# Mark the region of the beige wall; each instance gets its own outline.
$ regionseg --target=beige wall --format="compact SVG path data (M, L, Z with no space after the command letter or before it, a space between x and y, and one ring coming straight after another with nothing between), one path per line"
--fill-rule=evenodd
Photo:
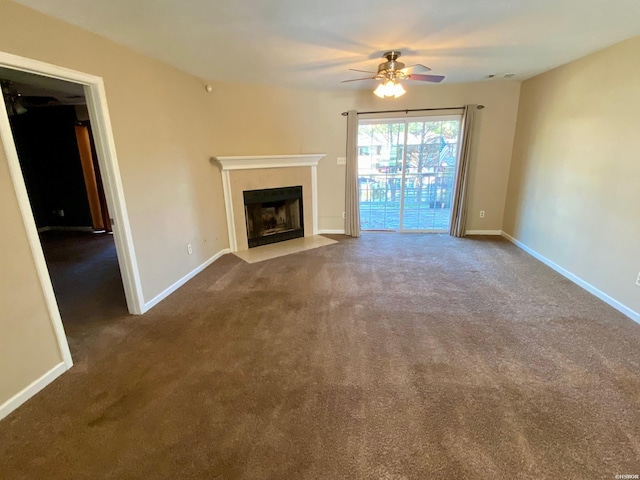
M415 82L407 85L408 93L399 99L382 101L372 94L373 82L369 85L372 89L340 92L318 92L222 83L214 84L214 125L211 150L217 155L253 155L309 153L326 153L327 157L321 160L318 167L319 229L343 229L345 167L337 165L336 157L346 155L346 119L340 113L351 108L361 111L412 108L428 108L456 106L473 103L486 105L486 109L479 112L475 161L470 170L470 211L467 228L471 230L501 230L518 103L520 83L503 81L468 84L425 86ZM486 218L480 219L478 215L480 210L486 210Z
M0 223L3 227L0 236L0 307L0 405L29 384L62 361L57 342L49 316L22 220L4 152L0 142Z
M523 84L504 223L505 231L531 248L635 311L640 313L640 289L634 283L640 270L640 220L638 214L640 202L640 164L638 152L638 140L640 100L640 36L531 79Z
M102 38L7 1L0 0L0 51L48 62L104 78L118 157L143 287L144 300L148 301L228 245L220 173L208 160L210 156L209 123L212 99L198 79L112 43ZM60 361L41 289L28 248L27 239L8 172L5 155L0 158L0 187L2 191L2 221L3 233L0 237L0 284L2 290L2 313L0 317L0 404L42 375ZM187 253L187 243L193 243L193 256Z

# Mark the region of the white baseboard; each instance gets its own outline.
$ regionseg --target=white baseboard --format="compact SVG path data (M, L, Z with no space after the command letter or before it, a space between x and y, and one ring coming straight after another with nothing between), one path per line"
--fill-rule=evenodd
M217 253L183 277L167 288L148 302L144 303L141 313L145 313L146 312L179 288L222 256L232 251L228 248L226 248Z
M35 380L25 388L0 405L0 420L2 420L24 403L47 386L66 371L68 370L67 365L62 361L39 378Z
M468 230L464 233L467 235L494 235L498 236L502 235L503 232L500 230Z
M569 271L540 254L505 232L502 232L502 236L535 258L548 266L563 276L614 308L634 321L640 324L640 314L620 302L577 276Z
M345 234L345 230L343 229L321 229L317 232L320 234L340 234L344 235Z

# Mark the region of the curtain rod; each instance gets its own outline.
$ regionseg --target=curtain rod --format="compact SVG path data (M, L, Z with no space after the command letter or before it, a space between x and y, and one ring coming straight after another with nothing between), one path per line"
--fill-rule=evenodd
M459 110L464 108L464 106L459 107L448 107L434 108L412 109L393 110L379 111L373 111L357 112L358 115L363 114L391 113L398 113L403 112L407 113L412 112L428 111L451 110ZM477 109L481 110L486 107L483 105L477 105ZM347 116L349 112L342 112L341 115L343 116Z

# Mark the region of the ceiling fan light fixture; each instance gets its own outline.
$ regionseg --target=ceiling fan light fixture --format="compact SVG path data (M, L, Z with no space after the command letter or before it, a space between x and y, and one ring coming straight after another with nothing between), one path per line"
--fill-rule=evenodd
M397 98L405 94L407 92L406 91L400 83L396 82L394 88L394 98Z
M14 102L13 107L15 114L20 115L26 114L28 110L24 107L19 99Z
M373 93L380 98L391 97L397 98L403 95L406 91L399 82L393 79L388 79L379 84Z
M377 96L384 99L386 90L385 91L385 86L384 82L383 82L378 85L378 86L374 91L373 93Z

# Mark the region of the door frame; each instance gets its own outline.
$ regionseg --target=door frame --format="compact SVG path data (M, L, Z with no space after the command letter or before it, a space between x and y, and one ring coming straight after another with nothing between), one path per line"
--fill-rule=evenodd
M107 103L103 79L100 77L0 51L0 67L21 71L83 85L106 198L109 211L113 219L113 235L128 309L131 314L142 314L144 305L142 289L122 183ZM64 362L69 369L73 364L66 336L39 236L23 176L4 100L0 97L0 135L29 243L53 327Z
M400 200L399 221L398 229L393 229L377 230L377 231L401 233L442 233L449 230L427 230L407 229L403 228L404 206L405 200L404 195L406 176L406 161L408 137L408 123L413 122L447 120L454 118L458 120L460 125L462 125L462 108L460 108L461 113L440 113L426 114L423 112L417 112L410 115L400 117L394 116L383 116L382 113L362 118L358 117L358 127L363 124L392 123L404 123L404 142L402 156L402 170ZM457 145L460 146L462 130L459 128L457 139ZM459 164L460 154L460 150L458 147L456 155L456 164ZM456 167L455 176L457 179L458 171ZM449 222L450 227L452 219L450 215Z

